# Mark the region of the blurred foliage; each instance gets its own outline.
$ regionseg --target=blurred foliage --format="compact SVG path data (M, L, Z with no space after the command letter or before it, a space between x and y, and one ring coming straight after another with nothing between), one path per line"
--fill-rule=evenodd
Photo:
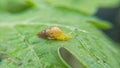
M108 7L115 6L118 2L120 0L105 0L107 1L99 0L101 1L95 0L44 0L10 0L12 1L6 0L0 0L0 39L0 67L9 68L67 68L73 66L68 64L67 64L60 55L58 49L62 47L64 48L70 53L79 61L78 63L84 68L119 68L120 66L120 62L119 58L120 56L119 52L120 52L119 48L116 47L114 43L112 43L110 39L103 34L98 28L104 29L108 29L112 27L108 22L100 20L95 17L93 17L93 15L97 10L100 7ZM36 34L40 31L51 26L56 26L56 25L60 27L64 32L69 33L71 32L71 37L68 41L50 40L38 38Z
M117 43L120 43L120 34L119 36L120 32L120 3L119 6L112 8L100 8L98 11L95 15L96 16L101 19L104 20L108 21L113 25L111 29L105 30L103 30L111 39Z

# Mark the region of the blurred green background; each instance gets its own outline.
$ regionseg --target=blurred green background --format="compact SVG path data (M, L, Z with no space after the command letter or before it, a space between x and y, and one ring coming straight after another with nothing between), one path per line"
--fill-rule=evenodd
M120 43L120 4L118 7L112 8L99 8L98 12L95 14L95 16L101 19L108 21L113 24L113 28L107 30L103 30L112 40L118 43Z

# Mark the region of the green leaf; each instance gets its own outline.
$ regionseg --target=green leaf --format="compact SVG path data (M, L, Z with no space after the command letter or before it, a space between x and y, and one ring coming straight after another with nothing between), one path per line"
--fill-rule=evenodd
M110 39L103 34L98 28L106 29L111 27L110 26L106 21L102 21L94 17L87 15L91 15L94 14L98 7L97 5L97 1L94 3L90 1L85 0L85 1L80 0L78 1L76 0L77 4L73 6L73 4L72 0L66 1L61 0L61 2L59 2L59 0L30 0L23 0L22 2L27 4L29 9L21 10L20 8L20 12L18 11L12 12L11 13L12 9L8 12L2 10L5 10L1 8L0 17L0 67L9 68L67 68L75 66L79 68L119 68L120 66L119 54L120 50L116 47L114 43L112 43ZM39 38L37 37L37 33L51 26L56 26L56 25L60 27L65 33L71 33L71 37L68 41L51 40ZM70 54L72 59L74 60L70 59L71 62L66 61L62 56L60 50L58 50L62 48L64 48L63 54L66 50L67 51L68 59L70 58ZM1 4L2 3L0 0L0 7L4 7L8 8L10 6L3 6L8 3L7 0L4 0L4 3L5 4ZM16 5L19 5L19 7L23 8L26 6L21 6L21 2L14 0L10 2L15 2ZM88 12L88 8L95 9ZM18 8L16 7L11 7L16 10ZM30 2L31 3L26 3L26 1ZM68 4L68 7L64 6ZM83 7L84 11L81 11ZM78 8L80 7L78 6L84 6L82 7ZM114 0L115 4L116 0ZM31 5L35 5L31 7ZM62 3L62 8L61 6ZM75 62L76 64L73 63Z
M88 15L92 15L96 12L97 8L101 6L105 7L108 6L106 7L111 6L117 5L115 4L120 2L119 0L98 0L100 1L96 0L47 0L45 1L51 5L55 6L56 7L67 9L82 13L83 14Z
M79 12L83 13L81 14L87 14L85 15L89 14L93 14L96 10L97 5L93 2L88 0L46 0L48 3L54 6L63 8L73 10Z
M118 0L101 0L97 1L98 5L100 5L100 7L116 7L114 6L119 5L120 1ZM116 5L116 3L117 3L117 4Z
M33 2L29 0L10 0L12 1L6 0L1 0L0 3L0 10L3 11L13 13L21 12L30 8L34 6Z
M36 23L26 23L16 24L14 23L10 25L9 26L7 22L6 24L1 24L0 27L0 38L2 38L0 42L1 43L0 48L1 46L0 53L4 53L6 57L2 58L1 61L0 66L7 68L7 67L11 68L16 67L22 67L27 68L32 67L30 68L37 67L35 68L42 67L42 68L47 67L54 68L59 67L66 68L65 64L63 64L58 55L57 51L59 47L64 47L70 51L79 61L80 62L86 66L84 67L94 68L92 67L105 68L112 68L114 67L119 68L119 56L120 58L119 52L115 46L113 46L113 44L103 35L92 26L90 25L81 24L80 28L73 27L69 26L61 25L58 24L64 31L69 32L73 32L72 37L70 40L66 41L48 40L38 38L36 34L40 31L50 26L54 26L50 24ZM87 27L92 27L88 29ZM23 63L20 65L21 61ZM31 62L28 61L31 60ZM114 59L113 57L114 54ZM87 29L84 29L85 28Z

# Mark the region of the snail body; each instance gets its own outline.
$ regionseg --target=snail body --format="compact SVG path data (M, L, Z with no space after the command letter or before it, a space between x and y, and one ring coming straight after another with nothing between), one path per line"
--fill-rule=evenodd
M68 40L70 37L66 34L64 34L62 30L58 27L56 26L52 26L54 27L51 27L42 31L37 34L38 36L38 37L47 39L51 39L62 40Z

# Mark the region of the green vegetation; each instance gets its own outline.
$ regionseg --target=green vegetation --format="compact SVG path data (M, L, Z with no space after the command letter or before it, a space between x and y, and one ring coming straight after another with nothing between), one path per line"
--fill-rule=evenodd
M6 0L1 0L0 3L0 67L5 68L67 68L71 66L72 65L67 64L60 55L59 50L60 47L64 48L76 58L79 62L81 66L81 68L119 68L120 66L120 59L119 61L120 56L120 52L119 48L117 48L115 44L111 42L111 40L102 33L99 29L99 28L104 29L108 29L112 27L108 22L100 20L93 16L99 7L112 7L116 5L120 1L118 0L67 0L10 0L12 1ZM36 34L40 31L51 26L57 26L55 25L60 26L60 27L63 31L67 33L71 33L71 37L69 40L65 41L54 40L50 40L39 38L38 38Z

